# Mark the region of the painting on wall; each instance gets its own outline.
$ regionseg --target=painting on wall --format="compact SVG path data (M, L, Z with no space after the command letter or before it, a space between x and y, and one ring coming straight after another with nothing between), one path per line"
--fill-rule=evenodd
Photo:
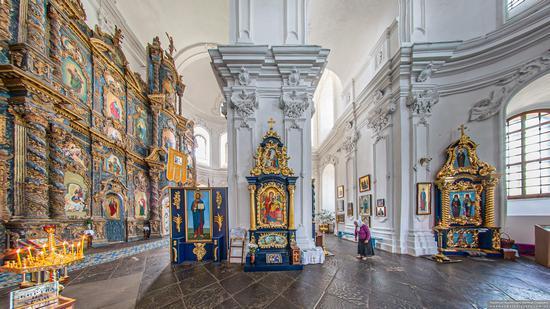
M118 176L122 174L123 168L119 158L116 155L112 154L105 159L105 171L106 171L115 175Z
M337 208L338 206L337 211L339 213L343 213L345 211L344 206L344 201L342 200L338 200Z
M344 187L345 186L341 185L337 187L337 198L343 198L344 196Z
M176 148L176 138L173 132L168 128L164 128L162 131L162 145L166 150L170 148Z
M212 238L212 227L213 219L211 205L211 190L186 190L186 195L185 199L186 205L185 212L186 242L193 242L210 241Z
M359 178L359 191L362 192L370 191L371 190L371 186L370 175L366 175Z
M376 212L376 216L379 217L386 217L386 211L385 200L383 199L377 199Z
M345 218L344 214L337 214L336 217L336 222L339 223L345 223Z
M367 194L359 197L359 211L360 215L365 215L369 216L371 215L372 201L372 196L371 194Z
M147 116L143 110L141 110L138 114L138 116L135 121L135 124L134 129L135 135L138 139L138 140L144 144L147 142Z
M72 57L66 57L62 65L62 75L63 83L68 86L72 93L84 102L88 101L87 100L87 82L85 76L81 67Z
M432 183L417 183L417 200L416 215L430 215L432 206L431 194L432 188Z
M120 219L120 215L122 202L122 198L119 196L115 194L108 194L103 202L104 213L106 218L109 219L116 220Z
M353 204L352 202L348 202L347 207L347 216L349 217L353 217L354 215L354 209Z
M85 183L84 178L80 175L67 171L64 175L64 184L66 189L64 198L65 208L65 213L68 218L82 218L87 217L88 211L87 203L88 191L88 187Z

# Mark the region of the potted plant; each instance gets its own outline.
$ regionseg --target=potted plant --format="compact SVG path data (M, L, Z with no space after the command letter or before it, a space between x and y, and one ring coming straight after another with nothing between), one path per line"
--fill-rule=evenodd
M250 263L253 264L255 263L255 254L258 248L258 245L255 243L249 243L248 246L250 257Z
M326 210L322 210L322 211L316 214L317 223L319 224L319 231L325 233L329 232L330 226L330 225L334 223L335 219L334 213L331 211Z

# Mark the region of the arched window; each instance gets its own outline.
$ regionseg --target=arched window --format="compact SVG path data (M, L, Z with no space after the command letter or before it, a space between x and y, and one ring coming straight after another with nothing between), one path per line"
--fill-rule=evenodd
M524 112L509 118L506 124L506 178L507 194L509 199L522 198L550 197L550 109Z
M225 168L227 168L228 160L228 148L227 133L225 132L220 135L220 167Z
M333 164L329 164L324 167L321 178L321 209L329 211L335 213L336 208L335 181L335 167Z
M207 130L201 127L195 127L194 129L195 135L195 139L197 144L195 150L196 161L200 164L210 166L210 138L209 134Z

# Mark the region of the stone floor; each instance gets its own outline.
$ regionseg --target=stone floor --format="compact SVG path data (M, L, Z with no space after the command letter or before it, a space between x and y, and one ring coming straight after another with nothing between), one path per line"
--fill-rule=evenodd
M377 251L377 255L366 261L359 261L354 258L355 244L331 237L327 239L328 248L337 255L327 258L324 265L306 266L303 272L243 273L240 266L215 265L210 263L170 266L167 248L157 249L126 258L77 271L71 274L72 279L62 294L77 299L77 308L285 308L469 308L485 308L489 300L550 300L550 271L524 258L516 262L506 261L485 261L466 259L461 263L440 265L426 259ZM7 308L5 290L0 302L0 308Z

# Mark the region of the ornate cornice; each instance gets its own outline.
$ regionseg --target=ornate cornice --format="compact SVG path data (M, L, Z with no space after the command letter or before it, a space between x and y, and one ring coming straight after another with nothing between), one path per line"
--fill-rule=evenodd
M374 131L376 136L380 136L381 132L390 124L391 114L396 111L397 107L396 103L392 102L384 106L377 107L369 113L367 126Z
M469 121L482 121L490 118L497 114L501 109L503 102L512 95L522 88L525 84L541 75L541 74L550 70L550 50L547 50L543 55L521 66L510 76L499 80L496 84L496 89L492 90L488 97L476 102L470 111Z
M421 115L425 115L430 114L433 106L439 102L439 92L435 89L424 89L422 90L411 90L411 91L407 100L407 107L415 114Z
M246 89L242 89L233 92L231 96L231 101L232 105L231 106L237 113L240 117L244 119L248 118L253 115L255 111L258 107L258 102L256 98L256 94L255 90L251 90L247 91Z

